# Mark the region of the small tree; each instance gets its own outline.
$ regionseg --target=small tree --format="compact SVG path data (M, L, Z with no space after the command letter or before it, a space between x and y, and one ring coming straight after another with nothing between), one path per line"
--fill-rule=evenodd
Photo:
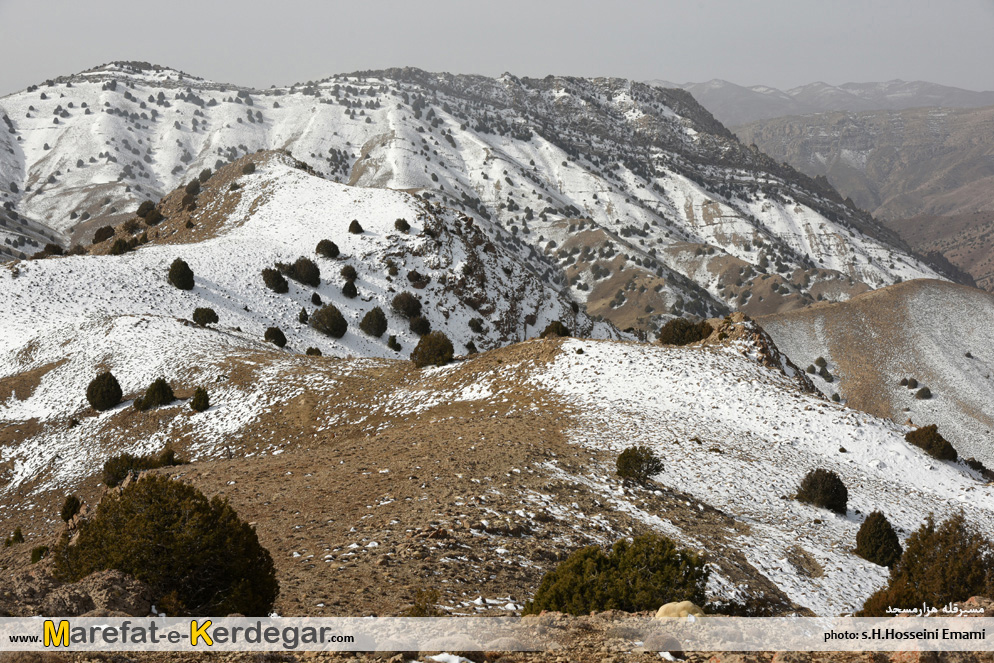
M341 312L333 304L328 304L315 311L310 317L309 322L310 326L316 330L324 334L335 338L339 338L343 337L347 330L348 324Z
M571 336L570 330L559 320L551 321L540 335L540 338L555 337L567 337Z
M193 319L194 323L202 327L206 327L208 325L218 323L219 319L215 310L208 307L197 307L193 314Z
M109 226L103 226L97 229L94 233L93 240L93 244L97 244L105 241L114 236L115 232L114 227L107 225Z
M351 299L355 298L358 294L357 288L354 281L346 281L342 288L342 294L347 298Z
M909 432L905 436L905 440L909 443L922 449L931 456L939 460L948 461L955 461L959 458L957 452L953 446L938 433L937 425L931 424Z
M195 391L190 403L191 409L196 412L201 412L206 411L210 406L208 391L202 387L198 387Z
M178 257L171 265L168 274L168 281L175 287L181 290L192 290L194 287L194 275L188 264Z
M441 366L452 360L454 353L454 348L449 338L442 331L435 331L421 337L420 341L412 353L410 358L416 367L420 368L430 365Z
M856 554L864 559L880 566L893 567L901 557L902 549L897 534L883 513L875 511L868 516L859 529L856 539Z
M317 244L316 251L317 254L330 259L336 258L340 253L339 249L335 243L327 239L323 239Z
M68 495L65 499L59 515L63 521L67 522L73 518L80 511L82 504L81 500L74 495Z
M796 498L797 500L844 515L847 511L848 490L840 478L835 472L821 468L810 471L802 480Z
M169 404L176 400L173 390L165 378L161 377L153 381L147 389L143 397L137 398L134 402L134 407L141 411L146 411L156 407Z
M264 336L264 340L272 343L281 348L285 347L287 343L287 340L283 332L277 327L273 326L266 329Z
M356 220L352 220L349 226L348 231L353 234L363 234L364 230L360 223Z
M420 315L411 319L409 325L410 330L419 336L424 336L431 331L431 326L428 319Z
M201 188L199 179L194 179L187 184L184 189L185 193L192 196L199 194Z
M410 225L407 220L402 218L398 218L395 222L395 229L401 232L408 232L410 229Z
M289 288L287 281L279 271L273 268L263 268L262 275L266 287L278 294L284 294L288 292Z
M109 372L102 372L90 382L87 389L86 396L88 401L93 408L98 411L107 411L120 403L123 395L121 387L115 377Z
M360 329L369 336L380 337L385 333L388 327L388 322L382 309L378 305L365 314L360 323Z
M146 200L140 204L136 212L137 217L145 218L155 207L154 203L150 200Z
M637 445L625 449L618 457L616 461L617 475L625 481L645 486L653 476L663 471L664 467L662 460L647 446Z
M420 300L414 295L409 292L405 291L396 295L392 300L391 305L394 311L404 317L409 319L420 315L422 304Z
M347 281L355 281L357 278L357 271L352 265L346 264L341 268L340 273L343 278Z

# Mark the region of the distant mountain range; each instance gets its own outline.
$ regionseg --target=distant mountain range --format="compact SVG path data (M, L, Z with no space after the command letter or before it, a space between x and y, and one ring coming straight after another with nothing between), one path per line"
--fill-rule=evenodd
M703 83L674 83L662 80L648 81L655 86L687 90L722 123L730 127L766 119L788 116L837 111L896 110L925 107L972 108L994 105L994 91L978 92L921 81L894 80L885 82L849 83L837 86L817 82L785 90L759 85L746 87L723 80L716 79Z

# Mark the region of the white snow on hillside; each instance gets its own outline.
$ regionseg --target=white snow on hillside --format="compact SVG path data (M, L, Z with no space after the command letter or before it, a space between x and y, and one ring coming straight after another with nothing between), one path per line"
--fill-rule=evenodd
M666 463L658 481L735 516L750 526L737 542L752 564L798 603L826 616L857 609L870 593L884 584L887 572L852 553L859 524L872 511L881 509L903 537L918 527L931 511L939 520L961 510L982 530L994 528L994 489L963 465L938 462L902 439L906 428L798 391L788 377L750 361L735 346L724 350L652 347L643 345L570 340L554 363L535 380L575 406L577 424L570 434L572 443L615 452L636 444L652 447ZM790 499L805 473L819 467L837 472L849 489L849 511L846 518ZM806 577L787 561L788 550L798 544L825 569L822 577ZM668 522L663 532L673 536L680 528ZM627 508L625 496L616 496L615 508Z

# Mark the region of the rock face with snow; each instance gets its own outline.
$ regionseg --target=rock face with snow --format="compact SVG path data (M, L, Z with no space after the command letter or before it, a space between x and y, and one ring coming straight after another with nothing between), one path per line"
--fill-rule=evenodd
M590 311L626 328L652 329L675 314L712 315L738 309L757 314L793 308L818 299L837 300L902 279L936 276L894 234L844 204L834 190L743 146L687 93L616 79L484 77L431 74L413 68L360 73L262 91L218 84L165 68L137 63L116 63L42 84L0 100L0 112L8 121L0 136L0 193L4 206L1 230L7 255L29 255L52 240L68 244L89 239L95 227L125 219L144 199L154 200L200 173L258 149L287 149L324 177L359 186L415 191L471 217L501 227L506 248L532 260L541 255L559 268L544 275L553 286L568 286Z

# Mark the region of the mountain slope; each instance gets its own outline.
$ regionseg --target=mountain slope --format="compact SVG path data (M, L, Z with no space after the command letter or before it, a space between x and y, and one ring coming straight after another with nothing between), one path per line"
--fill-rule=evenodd
M491 220L521 242L513 248L524 258L545 254L566 273L548 273L554 287L567 280L574 296L620 326L653 329L674 314L713 315L736 307L757 313L795 307L819 297L837 299L904 279L936 276L935 271L910 253L895 234L845 204L830 188L743 146L687 93L615 79L485 77L430 74L412 68L360 73L262 91L236 88L141 63L116 63L37 86L0 100L0 109L11 119L7 152L0 154L0 194L10 210L80 241L88 241L95 226L123 220L144 198L154 200L199 172L258 149L288 149L324 177L361 186L416 191L479 220ZM757 282L773 277L777 288Z
M922 280L902 284L856 297L851 301L761 318L760 322L782 351L800 366L808 366L823 356L834 381L828 384L819 374L809 376L824 393L840 393L843 401L852 407L902 423L910 419L915 425L937 424L941 434L953 443L961 455L975 457L994 467L994 353L989 339L994 331L994 296L980 290L937 281ZM913 378L931 390L932 398L923 401L915 397L916 391L900 384L903 378Z
M766 86L742 86L722 80L713 80L706 83L675 84L664 81L650 81L651 84L685 89L727 126L735 126L785 116L843 111L896 110L927 107L972 108L994 105L994 91L978 92L926 82L894 80L885 82L851 83L836 86L818 82L783 90Z

